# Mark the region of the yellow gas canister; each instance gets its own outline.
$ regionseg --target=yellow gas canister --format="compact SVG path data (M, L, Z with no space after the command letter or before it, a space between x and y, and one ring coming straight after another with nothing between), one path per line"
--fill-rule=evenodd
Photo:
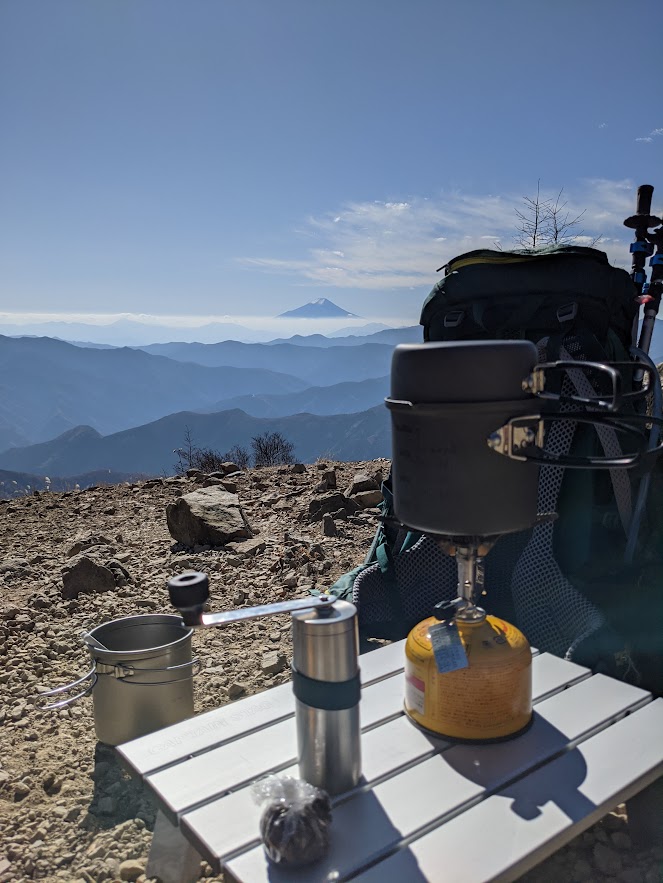
M408 635L405 650L405 711L416 724L438 735L460 740L487 741L509 738L527 729L532 718L531 648L524 635L514 626L494 616L488 615L477 621L463 621L460 617L452 623L467 658L466 666L450 671L440 671L431 639L431 628L448 626L434 617L421 621Z

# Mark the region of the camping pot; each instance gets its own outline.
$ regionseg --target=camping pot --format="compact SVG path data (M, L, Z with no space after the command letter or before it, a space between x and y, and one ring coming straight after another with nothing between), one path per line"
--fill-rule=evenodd
M99 741L111 745L121 744L193 716L193 676L199 660L192 658L191 639L193 630L183 626L181 617L165 614L146 614L118 619L99 625L83 636L92 659L92 667L88 673L76 681L43 694L50 695L65 693L86 684L81 693L44 707L51 710L68 706L87 694L92 693L96 736Z
M391 396L385 400L392 417L392 478L395 516L406 526L423 533L442 536L487 537L526 529L536 523L539 467L531 462L518 462L491 449L490 442L511 418L540 414L540 403L524 384L537 362L537 349L529 340L448 342L397 345L393 354L391 373Z

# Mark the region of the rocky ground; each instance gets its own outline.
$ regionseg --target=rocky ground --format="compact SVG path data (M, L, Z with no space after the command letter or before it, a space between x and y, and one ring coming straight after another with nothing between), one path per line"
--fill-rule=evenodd
M155 810L137 785L120 770L110 749L95 741L91 698L58 712L42 712L40 695L46 688L70 682L87 670L88 657L80 633L109 620L138 613L171 612L166 589L167 577L189 569L208 572L216 610L294 598L325 586L363 560L376 525L374 480L389 468L386 460L360 464L342 463L251 470L229 475L175 477L67 493L44 492L0 503L0 717L4 749L0 757L0 882L37 880L87 882L129 880L143 881ZM286 681L290 653L288 617L258 620L228 627L222 641L216 629L196 633L193 644L204 670L195 680L195 704L197 713ZM630 829L623 806L526 877L530 881L622 881L626 883L658 883L663 851L636 849L637 833ZM174 542L167 525L166 506L204 485L237 492L242 510L255 536L222 546L203 542L190 546ZM352 505L330 499L335 485L343 493L359 472L369 477L351 493ZM219 879L203 863L200 878Z

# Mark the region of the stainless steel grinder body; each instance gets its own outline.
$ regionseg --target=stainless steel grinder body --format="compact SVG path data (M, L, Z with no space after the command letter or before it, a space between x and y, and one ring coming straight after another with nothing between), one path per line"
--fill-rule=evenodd
M359 677L357 611L352 603L337 600L332 607L292 613L293 665L293 688L296 699L296 720L300 777L332 794L340 794L356 786L361 774L360 721L359 711L360 685Z

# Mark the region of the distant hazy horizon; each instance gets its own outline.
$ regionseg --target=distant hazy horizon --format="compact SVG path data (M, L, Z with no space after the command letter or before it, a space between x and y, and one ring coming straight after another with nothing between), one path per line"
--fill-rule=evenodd
M419 311L409 317L377 317L365 316L354 318L340 317L320 319L282 318L272 316L192 315L179 315L132 313L18 313L0 312L0 334L11 336L51 336L76 341L117 346L170 342L176 340L186 342L196 341L209 343L224 339L235 339L250 342L264 342L278 338L287 338L297 335L321 334L327 336L337 336L339 331L351 334L366 334L385 328L395 328L419 324Z

